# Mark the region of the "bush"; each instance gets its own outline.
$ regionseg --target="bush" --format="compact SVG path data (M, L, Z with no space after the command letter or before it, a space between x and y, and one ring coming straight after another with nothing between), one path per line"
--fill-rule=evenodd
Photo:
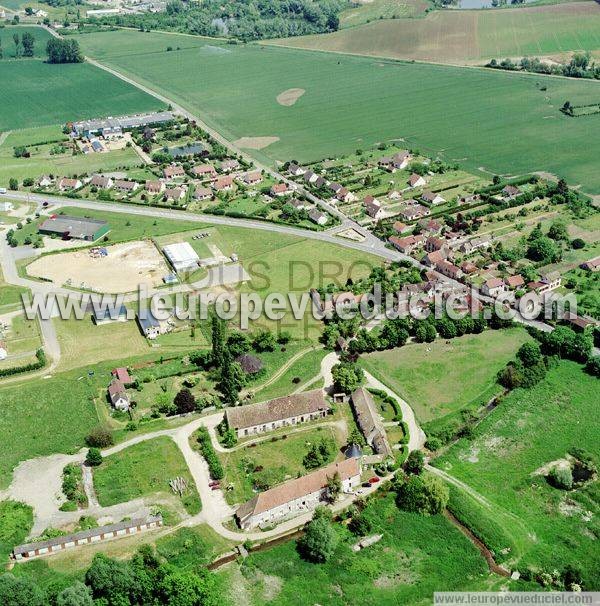
M425 462L425 458L423 452L419 450L414 450L410 452L404 465L404 469L408 474L419 475L421 474L424 468Z
M85 439L86 444L90 447L99 448L106 448L114 444L114 440L111 432L109 428L101 426L98 426L91 431Z
M312 520L308 525L304 536L298 542L298 547L302 556L309 561L315 563L324 563L332 557L338 543L338 537L335 532L330 521L325 517L321 516Z
M573 477L571 468L566 466L557 466L553 467L549 474L548 478L551 484L557 488L564 490L570 490L573 486Z
M349 524L348 528L354 535L359 536L365 536L371 531L372 525L370 521L367 517L362 514L356 514L352 519Z
M406 511L420 513L426 515L430 515L440 513L447 505L449 498L449 491L446 485L436 477L429 475L423 477L414 475L405 480L401 480L396 487L396 503L399 508Z
M224 471L222 465L215 452L211 440L207 427L200 427L197 434L197 440L200 446L200 450L208 465L211 477L215 480L221 480L224 476Z
M103 458L101 453L99 449L93 447L88 450L85 461L90 466L99 466L103 462Z

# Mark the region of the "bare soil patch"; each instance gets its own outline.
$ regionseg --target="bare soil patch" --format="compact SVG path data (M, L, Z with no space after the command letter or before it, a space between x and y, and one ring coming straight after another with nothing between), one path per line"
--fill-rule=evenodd
M243 137L238 139L234 141L234 145L243 148L249 149L260 150L267 147L275 142L279 141L279 137L274 137L264 136L262 137Z
M291 88L284 91L277 96L276 99L279 104L285 106L293 106L298 100L305 92L305 89L299 88Z
M59 285L64 285L101 292L120 293L134 291L140 283L150 288L161 284L163 276L169 272L166 262L154 245L149 241L136 241L107 247L108 253L106 257L95 258L86 250L44 256L36 260L28 266L27 271L32 276L47 279Z

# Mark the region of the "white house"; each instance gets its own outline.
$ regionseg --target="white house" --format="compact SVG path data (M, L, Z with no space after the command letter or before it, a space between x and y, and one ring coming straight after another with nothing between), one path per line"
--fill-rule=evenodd
M502 278L491 278L485 282L482 286L482 291L484 295L492 297L496 297L505 291L506 286Z
M123 384L119 379L113 379L109 385L108 390L108 395L112 405L115 409L127 411L130 407L130 401Z
M412 188L417 188L426 185L426 183L425 179L421 176L415 173L413 173L410 177L408 181L408 185Z
M328 221L328 218L326 214L314 208L309 211L309 219L313 222L319 225L326 225Z
M423 201L433 206L437 205L442 204L447 201L440 194L429 191L424 191L421 197Z
M359 486L361 470L359 460L353 457L340 462L333 463L299 478L288 481L264 492L257 494L254 498L240 506L236 511L235 516L241 528L248 529L263 525L271 525L286 519L314 509L326 498L328 490L327 485L329 479L336 476L340 479L343 493L349 493Z

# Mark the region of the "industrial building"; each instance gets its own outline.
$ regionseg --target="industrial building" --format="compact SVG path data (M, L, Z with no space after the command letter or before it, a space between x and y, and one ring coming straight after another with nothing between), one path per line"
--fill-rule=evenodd
M163 248L163 252L167 258L169 262L176 272L180 272L193 271L198 268L199 260L199 256L188 242L182 242L168 245Z
M93 242L106 234L109 230L109 225L106 221L65 215L52 215L38 227L39 234L59 236L64 239L76 239L89 241Z

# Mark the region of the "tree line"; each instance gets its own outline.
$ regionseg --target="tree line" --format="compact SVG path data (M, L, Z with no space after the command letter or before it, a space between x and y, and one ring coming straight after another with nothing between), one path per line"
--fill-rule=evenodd
M24 57L29 58L34 56L35 37L31 33L26 31L20 37L18 33L13 34L12 38L15 48L13 58L19 58ZM2 40L0 37L0 59L4 58L4 49L2 45Z
M492 59L485 67L510 71L522 71L552 75L560 75L575 78L600 79L600 65L594 62L590 53L585 53L575 53L569 62L565 64L551 64L543 61L536 57L524 57L518 61L514 61L508 58L498 62L496 59Z

